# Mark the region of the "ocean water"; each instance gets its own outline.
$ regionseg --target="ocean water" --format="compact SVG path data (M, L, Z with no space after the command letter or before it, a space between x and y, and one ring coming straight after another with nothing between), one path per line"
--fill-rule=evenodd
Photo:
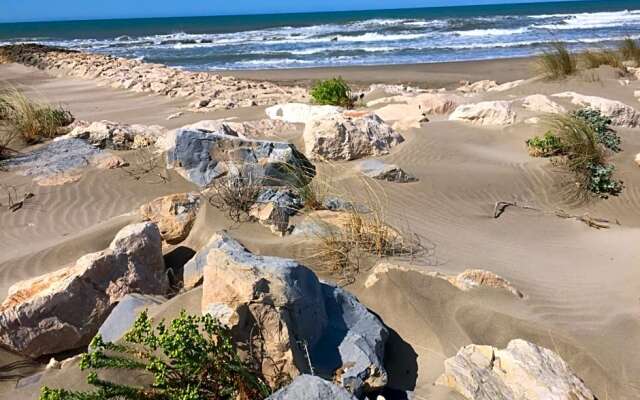
M35 42L161 63L192 70L253 69L388 64L404 64L487 59L531 55L541 52L551 41L563 41L576 50L612 46L625 37L640 38L640 0L588 1L370 11L351 12L172 18L131 19L0 24L0 43Z

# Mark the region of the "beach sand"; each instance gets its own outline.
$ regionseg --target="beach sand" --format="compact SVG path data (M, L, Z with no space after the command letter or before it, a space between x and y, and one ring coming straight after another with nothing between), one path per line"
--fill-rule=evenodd
M419 178L419 182L402 185L384 182L379 187L385 214L392 225L407 227L432 249L432 255L394 261L412 267L418 272L389 272L370 288L363 286L369 272L362 271L356 283L347 287L394 331L386 353L391 389L415 391L415 399L462 399L451 391L433 384L443 370L443 361L471 342L503 347L512 339L522 338L558 352L600 399L632 400L640 398L640 250L640 170L633 160L640 151L639 129L619 129L623 151L611 159L626 187L621 197L585 204L567 202L561 195L564 180L546 159L529 158L524 140L545 131L545 126L520 123L502 128L488 128L435 119L419 128L400 132L407 140L381 159L392 162ZM135 182L120 170L91 171L80 181L62 186L40 187L27 178L0 171L0 184L12 184L36 194L26 208L15 214L0 208L0 299L5 297L8 287L17 281L53 271L87 253L105 248L117 230L135 218L129 214L145 202L164 194L192 190L196 188L173 172L167 184ZM92 81L50 76L32 68L11 64L0 66L0 79L30 90L49 100L66 104L78 118L90 120L106 119L130 123L159 124L171 129L198 120L236 116L240 120L264 119L263 107L207 113L186 113L183 117L169 121L165 118L185 105L183 101L96 86ZM497 79L499 83L533 77L531 59L446 64L283 71L236 72L235 76L301 83L336 74L356 83L409 83L429 88L449 87L461 80ZM207 204L184 246L197 250L215 230L225 229L255 253L308 260L311 251L309 241L294 236L279 238L257 224L235 224ZM534 81L505 92L487 94L483 99L512 99L531 94L550 94L568 90L615 99L640 108L632 92L640 88L640 80L624 87L604 72L601 80L595 82L577 77L554 83ZM484 289L464 293L440 279L420 274L420 270L456 274L468 268L483 268L504 277L526 295L524 300L500 291ZM75 367L47 373L33 383L0 382L0 399L35 399L41 385L83 388L84 377ZM362 181L354 171L355 162L319 166L320 175L355 193L363 193ZM157 317L173 317L183 308L198 313L200 290L196 288L151 311ZM578 216L586 213L615 222L610 229L596 230L577 220L559 218L553 213L560 208ZM492 218L495 202L514 200L541 210L507 209L499 219ZM0 350L0 366L17 358Z

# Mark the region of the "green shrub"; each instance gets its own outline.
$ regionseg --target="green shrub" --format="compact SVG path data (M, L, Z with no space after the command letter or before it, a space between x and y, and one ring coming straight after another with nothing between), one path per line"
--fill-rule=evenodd
M311 90L311 95L316 104L340 106L349 108L353 107L354 104L352 96L352 92L349 86L341 77L338 77L322 81L316 83Z
M232 343L230 330L208 315L202 316L189 316L184 311L167 326L162 321L155 329L144 311L135 322L134 327L125 336L123 344L105 343L98 334L91 343L89 353L82 355L80 368L92 370L88 377L88 383L95 387L94 391L79 392L42 387L40 400L193 400L207 399L224 400L251 400L268 396L270 390L240 359ZM119 369L138 376L140 371L150 374L154 379L150 386L129 386L100 379L96 370Z
M589 186L589 190L590 192L603 198L607 198L611 195L616 196L621 193L624 187L623 182L612 178L615 168L613 165L608 165L592 164L588 166Z
M609 50L602 50L600 51L587 51L583 53L582 58L584 63L586 67L590 69L599 67L603 65L607 65L616 68L623 68L622 61L616 52Z
M616 153L621 151L620 145L622 141L615 131L611 128L612 120L602 114L599 110L591 108L583 108L573 112L572 114L588 123L593 128L597 135L600 143L608 149Z
M70 124L74 121L72 114L67 110L59 106L54 106L31 99L15 88L10 88L0 91L0 130L2 130L4 136L12 137L18 135L22 137L26 143L34 143L44 138L52 138L59 134L59 129Z
M634 61L640 65L640 47L637 41L629 37L623 40L620 44L618 49L624 61Z
M549 157L561 154L563 150L562 144L559 138L550 131L547 131L543 137L536 136L526 141L527 146L529 151L529 154L534 157Z
M575 73L577 69L577 62L575 56L571 54L564 43L558 42L550 44L549 49L544 52L538 59L538 66L541 73L548 79L554 80L564 78Z

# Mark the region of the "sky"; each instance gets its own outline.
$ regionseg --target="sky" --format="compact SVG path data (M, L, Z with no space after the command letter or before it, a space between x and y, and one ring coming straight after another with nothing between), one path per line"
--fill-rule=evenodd
M455 5L474 5L500 3L516 3L550 1L548 0L513 0L509 1L495 0L326 0L169 0L0 0L0 22L45 21L87 19L151 17L233 15L249 14L299 12L353 10L448 6Z

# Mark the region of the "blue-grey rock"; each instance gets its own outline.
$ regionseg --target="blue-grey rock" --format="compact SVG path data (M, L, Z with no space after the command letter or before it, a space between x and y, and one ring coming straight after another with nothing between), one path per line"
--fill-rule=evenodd
M219 177L226 174L236 175L243 174L259 180L265 185L270 186L300 185L307 183L309 179L315 175L315 167L292 144L281 142L246 139L230 135L222 128L216 131L182 128L169 133L163 143L167 159L167 167L174 169L184 177L194 183L202 187L206 186Z
M128 294L121 299L98 330L98 334L100 334L105 342L115 342L121 339L132 326L134 322L140 313L151 306L158 305L166 301L166 298L159 296L136 294Z
M265 400L357 400L354 396L343 388L316 376L306 375L302 375L294 379L292 383L276 392Z

